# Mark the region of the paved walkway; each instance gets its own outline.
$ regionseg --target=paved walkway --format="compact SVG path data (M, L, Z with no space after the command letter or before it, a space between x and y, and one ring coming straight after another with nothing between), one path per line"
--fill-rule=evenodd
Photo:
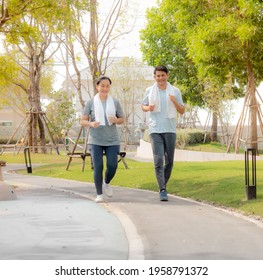
M168 202L159 202L158 193L117 187L113 187L114 197L106 199L107 203L99 204L94 203L95 191L93 184L29 175L22 175L6 172L22 166L8 165L2 169L5 182L16 187L17 200L1 201L0 206L1 221L0 226L0 259L4 260L21 259L73 259L77 260L118 259L160 259L195 260L229 260L233 259L242 260L263 260L263 223L235 213L174 196L170 196Z
M214 153L208 152L194 151L178 149L175 149L175 161L188 162L196 162L211 161L240 160L244 162L245 158L244 154L224 153ZM133 156L139 160L148 161L152 161L153 159L151 144L148 142L141 140L140 139L140 144L137 149L136 153ZM263 156L261 155L262 156L257 156L257 160L263 160Z

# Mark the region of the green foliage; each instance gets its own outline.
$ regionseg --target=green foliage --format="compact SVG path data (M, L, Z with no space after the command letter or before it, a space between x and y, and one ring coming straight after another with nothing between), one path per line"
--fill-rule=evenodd
M6 145L4 144L8 143L9 139L10 138L0 138L0 144L2 145ZM17 140L15 139L11 139L13 140L9 142L9 144L16 144ZM1 152L1 148L0 150Z
M160 7L149 9L146 16L147 16L148 24L145 29L141 30L140 34L141 42L141 50L143 54L143 59L149 63L147 64L154 66L162 64L167 65L170 71L170 83L177 83L177 86L182 90L184 101L196 105L196 104L202 106L203 104L202 98L200 94L201 90L201 85L197 78L197 69L190 59L188 58L186 46L185 35L183 31L178 29L176 22L175 0L170 3L169 1L162 1Z
M0 55L0 86L2 86L10 84L14 79L19 72L19 68L9 56L6 56Z
M53 99L54 101L50 103L47 107L46 112L48 118L51 123L51 133L53 136L57 141L63 137L64 137L66 132L70 129L75 122L76 121L74 105L72 99L73 98L69 98L67 93L58 91L60 92L57 92L53 93Z
M226 153L227 147L227 145L222 144L218 142L210 142L210 135L207 135L208 140L204 143L200 143L191 145L185 147L185 150L195 151L208 152L213 153L211 152L218 153ZM234 153L234 147L233 147L230 149L231 153ZM241 148L239 153L243 153L244 152Z
M1 2L4 5L0 5L2 13L2 17L0 23L0 32L4 32L5 34L9 33L14 41L18 42L20 36L29 36L31 37L37 35L37 30L32 29L31 25L28 20L21 24L22 19L26 19L32 18L38 22L42 26L48 26L49 32L61 31L65 30L65 26L70 22L73 27L75 21L72 20L72 16L75 11L75 8L83 9L89 7L87 1L73 0L59 0L55 1L51 0L30 0L26 1L20 0L6 0ZM8 17L4 16L8 13Z
M206 140L205 142L210 142L210 134L206 135L206 138L205 137L205 133L203 130L195 129L177 129L176 136L176 144L177 148L181 149L185 149L187 146L197 144L203 143L205 138ZM150 138L148 129L146 129L144 133L143 141L150 142Z
M263 34L262 12L263 6L262 1L209 1L211 5L207 5L202 16L197 19L196 23L191 26L191 30L187 34L187 43L189 56L191 57L197 66L201 75L206 76L208 75L220 78L223 84L224 78L228 73L232 73L234 79L238 84L243 86L247 84L247 65L250 61L253 65L253 69L255 77L258 83L262 80L263 76L262 68L259 63L263 58L260 54L263 50L262 42ZM186 13L190 14L191 10L185 10ZM188 3L193 1L189 0Z
M16 111L24 112L26 105L25 105L27 97L24 91L14 86L14 82L19 83L23 83L24 81L21 74L21 68L15 63L14 59L10 56L6 56L2 55L0 58L0 109L7 106L11 106Z
M19 65L14 61L22 61L26 59L21 53L17 52L15 46L13 46L13 52L9 52L9 55L4 56L0 56L0 107L9 106L21 114L24 114L30 107L27 90L29 87L29 81L28 72L24 71L23 66ZM41 76L40 85L41 97L44 98L48 97L50 92L52 92L52 85L54 81L54 73L52 68L48 66L45 66L45 70Z
M193 129L177 129L176 138L176 142L177 148L184 149L186 148L186 146L202 143L204 143L203 142L205 138L205 133L203 130ZM206 136L206 142L209 142L210 140L209 134L207 138Z
M263 1L249 1L241 0L237 1L215 0L186 0L182 1L164 0L159 2L159 6L148 10L147 15L148 24L141 32L141 49L143 53L143 57L150 65L165 64L171 68L171 80L175 82L175 77L183 92L185 101L195 104L202 105L204 101L203 96L199 94L203 91L204 79L208 77L216 83L222 94L225 94L223 90L229 78L230 73L232 76L232 85L235 96L240 96L243 87L247 85L248 75L247 67L250 62L252 64L253 72L257 85L263 80L263 70L262 66L263 60L263 11ZM238 82L240 89L235 87Z

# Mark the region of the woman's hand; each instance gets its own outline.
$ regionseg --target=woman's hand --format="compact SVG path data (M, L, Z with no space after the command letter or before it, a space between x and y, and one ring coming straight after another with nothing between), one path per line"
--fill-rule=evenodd
M100 122L94 121L95 122L90 122L90 126L94 128L96 128L100 126Z
M117 117L116 116L112 116L108 118L108 119L111 124L116 124L117 122Z

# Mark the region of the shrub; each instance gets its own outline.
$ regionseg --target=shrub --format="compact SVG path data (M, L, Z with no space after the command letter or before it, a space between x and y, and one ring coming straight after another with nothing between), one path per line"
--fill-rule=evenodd
M6 143L10 140L9 139L1 138L0 141L1 146L3 143L3 145L8 144ZM12 142L11 140L9 144L16 144L17 140L18 139L13 139Z
M204 142L204 138L205 140L205 142L210 142L210 135L208 134L206 135L206 139L205 137L205 133L203 130L193 129L177 129L177 135L176 144L177 148L182 149L184 149L186 146L191 145L202 143ZM150 142L149 130L147 129L144 134L143 139L144 141L149 142Z
M204 142L204 138L205 140L205 142L210 142L210 135L206 135L206 140L205 137L205 133L203 130L193 129L177 129L177 148L182 149L184 149L186 146L191 145L202 143Z

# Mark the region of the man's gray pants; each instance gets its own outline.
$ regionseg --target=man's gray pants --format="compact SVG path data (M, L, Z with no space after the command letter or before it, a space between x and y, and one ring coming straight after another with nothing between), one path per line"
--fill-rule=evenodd
M160 191L166 189L166 185L171 175L172 170L174 162L174 155L176 143L176 134L174 133L151 133L150 136L151 143L153 154L155 173L157 181L159 188Z

